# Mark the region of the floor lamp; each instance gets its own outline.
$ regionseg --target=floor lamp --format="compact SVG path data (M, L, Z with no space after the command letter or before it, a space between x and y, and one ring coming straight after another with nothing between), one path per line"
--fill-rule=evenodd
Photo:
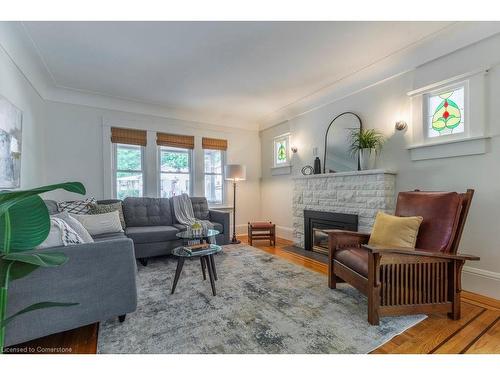
M236 209L236 185L238 181L242 181L246 179L246 166L237 164L229 164L225 166L225 179L233 182L233 234L231 242L233 244L239 244L240 242L236 237L236 223L235 219Z

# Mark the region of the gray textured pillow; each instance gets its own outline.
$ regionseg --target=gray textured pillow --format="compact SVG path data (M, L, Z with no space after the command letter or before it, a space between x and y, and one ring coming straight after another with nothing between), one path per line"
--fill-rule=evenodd
M118 211L114 211L108 213L91 215L87 215L69 214L74 218L80 222L90 234L95 236L100 234L111 233L116 233L123 232L119 218Z
M90 234L80 222L74 218L70 216L68 212L65 211L58 214L52 215L50 216L52 217L59 218L65 221L80 237L84 242L85 243L90 243L94 242L94 241Z
M118 211L119 216L122 229L125 229L126 225L125 223L122 205L121 201L116 203L106 204L92 204L90 208L89 214L93 215L96 214L100 214Z

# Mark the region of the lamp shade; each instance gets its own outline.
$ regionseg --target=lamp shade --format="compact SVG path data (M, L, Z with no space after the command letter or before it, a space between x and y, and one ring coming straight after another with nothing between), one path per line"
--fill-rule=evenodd
M238 181L245 180L246 178L246 166L238 164L229 164L225 166L225 179L227 180Z

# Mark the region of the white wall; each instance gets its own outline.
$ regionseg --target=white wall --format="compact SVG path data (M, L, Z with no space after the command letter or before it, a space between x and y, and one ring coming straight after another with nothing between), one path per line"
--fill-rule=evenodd
M499 249L500 183L500 170L497 165L500 158L500 107L497 102L500 97L500 42L500 36L496 36L419 67L415 70L385 81L359 92L289 120L288 124L292 139L299 149L294 161L294 173L299 173L301 166L313 163L312 147L318 147L319 155L323 155L323 139L326 128L333 116L344 111L354 111L362 117L364 128L377 128L389 138L377 163L377 167L397 170L397 191L416 189L464 191L470 187L476 190L468 220L463 237L460 251L481 256L481 262L469 262L463 280L465 289L500 298L500 253ZM410 100L405 93L416 88L480 68L495 65L486 78L486 92L487 130L491 137L489 153L480 155L417 161L411 161L407 145L411 144L411 127L420 125L410 123L407 132L394 132L394 122L401 119L409 122ZM281 227L292 227L292 215L282 215L280 210L286 205L279 199L275 200L267 198L274 196L291 196L292 186L290 176L271 177L266 174L272 164L272 155L266 150L274 133L271 128L261 132L263 181L261 190L262 200L262 216L273 220ZM291 200L286 204L291 207Z
M40 185L44 183L44 134L43 130L44 120L44 102L30 84L20 72L7 54L4 49L0 47L0 94L23 112L22 125L22 148L21 171L21 188L28 188Z
M260 216L260 144L258 132L228 128L179 120L114 111L76 105L51 102L46 102L46 116L47 126L45 131L46 145L46 183L54 183L62 180L83 182L86 187L88 196L93 196L97 198L109 198L109 193L106 187L110 187L110 183L104 181L103 164L109 161L109 155L104 155L102 150L111 149L102 146L110 141L103 138L103 126L119 126L180 134L195 135L196 152L201 152L201 140L203 136L228 139L227 162L247 165L247 180L238 185L237 215L236 224L241 225ZM72 199L78 196L62 191L57 191L46 196L56 199ZM227 185L227 203L232 203L232 189ZM200 193L201 189L195 187L194 193Z

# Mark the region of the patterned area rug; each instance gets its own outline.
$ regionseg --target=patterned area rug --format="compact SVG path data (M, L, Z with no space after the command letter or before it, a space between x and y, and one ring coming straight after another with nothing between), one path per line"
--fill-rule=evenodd
M329 290L325 276L246 245L224 246L224 251L215 257L219 279L216 283L217 297L212 296L209 281L203 281L199 259L186 261L174 295L170 294L176 263L176 258L168 257L152 259L147 267L138 266L138 307L136 312L128 315L126 321L121 324L115 319L100 324L98 346L98 353L367 353L424 319L425 315L383 318L379 327L367 324L367 299L353 288L345 284L340 284L337 290Z

